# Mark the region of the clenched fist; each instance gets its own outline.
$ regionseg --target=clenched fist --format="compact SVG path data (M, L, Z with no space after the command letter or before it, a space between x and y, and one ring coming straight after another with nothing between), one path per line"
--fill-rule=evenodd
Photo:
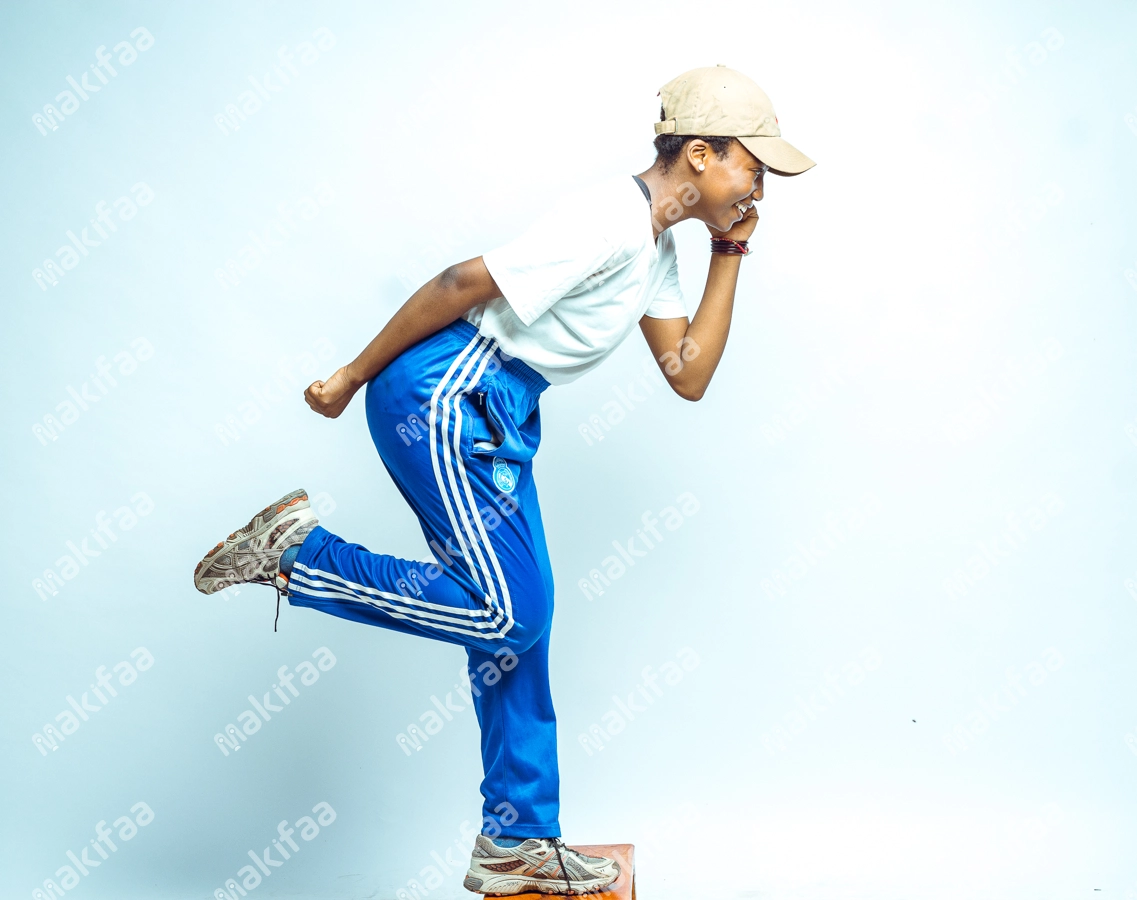
M305 390L305 399L312 410L329 418L336 418L341 414L361 385L351 380L346 366L339 369L325 381L316 381Z

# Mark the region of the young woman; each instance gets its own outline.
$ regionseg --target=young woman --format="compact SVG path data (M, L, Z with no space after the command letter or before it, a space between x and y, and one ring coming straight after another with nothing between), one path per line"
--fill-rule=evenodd
M662 88L654 165L638 176L614 178L564 199L525 234L486 255L451 266L417 291L354 361L306 389L305 399L314 412L337 418L364 384L368 426L382 461L419 521L437 563L417 562L369 552L320 528L303 491L296 491L258 513L248 525L218 544L197 566L194 584L206 594L235 583L264 582L286 591L290 603L381 627L465 646L472 692L482 736L484 817L464 886L475 892L581 894L606 889L620 874L615 860L582 855L561 843L555 719L548 678L548 652L554 588L531 466L540 438L538 399L548 386L568 383L601 363L638 324L672 389L688 401L703 397L725 348L739 267L756 224L765 173L796 175L814 164L782 139L770 101L752 80L720 65L686 72ZM712 236L708 280L695 317L689 321L681 298L671 226L692 217L705 223Z

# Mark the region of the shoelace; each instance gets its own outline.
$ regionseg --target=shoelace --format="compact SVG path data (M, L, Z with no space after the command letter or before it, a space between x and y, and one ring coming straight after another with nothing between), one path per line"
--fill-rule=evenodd
M567 853L570 849L565 846L560 838L552 838L551 842L556 852L558 860L566 885L566 889L569 894L572 894L572 890L568 872L563 860L561 852L562 847Z
M255 584L261 584L273 587L276 592L276 611L274 621L274 633L277 632L277 625L279 618L280 599L286 592L282 591L275 582L275 579L255 579L246 583Z

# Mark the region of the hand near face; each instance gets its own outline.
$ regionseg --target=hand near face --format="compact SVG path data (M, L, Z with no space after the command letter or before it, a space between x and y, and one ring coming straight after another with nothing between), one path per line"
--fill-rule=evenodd
M707 227L712 237L741 241L747 241L755 230L759 217L755 208L752 204L740 220L734 223L732 227L724 232L719 231L709 225Z

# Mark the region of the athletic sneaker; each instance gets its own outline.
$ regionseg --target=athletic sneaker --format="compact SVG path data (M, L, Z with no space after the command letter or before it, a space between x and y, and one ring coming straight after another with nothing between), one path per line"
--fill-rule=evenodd
M281 554L289 547L299 544L318 523L316 515L310 508L306 491L302 489L289 494L257 513L246 526L229 535L227 539L218 543L198 564L194 574L195 587L204 594L212 594L234 584L249 583L270 584L281 590L287 587L287 577L279 572Z
M563 895L587 894L603 890L616 881L620 873L619 864L612 858L587 856L567 846L558 838L529 838L515 847L500 847L484 835L478 835L472 855L471 866L463 884L468 890L492 896L501 896L533 892Z

